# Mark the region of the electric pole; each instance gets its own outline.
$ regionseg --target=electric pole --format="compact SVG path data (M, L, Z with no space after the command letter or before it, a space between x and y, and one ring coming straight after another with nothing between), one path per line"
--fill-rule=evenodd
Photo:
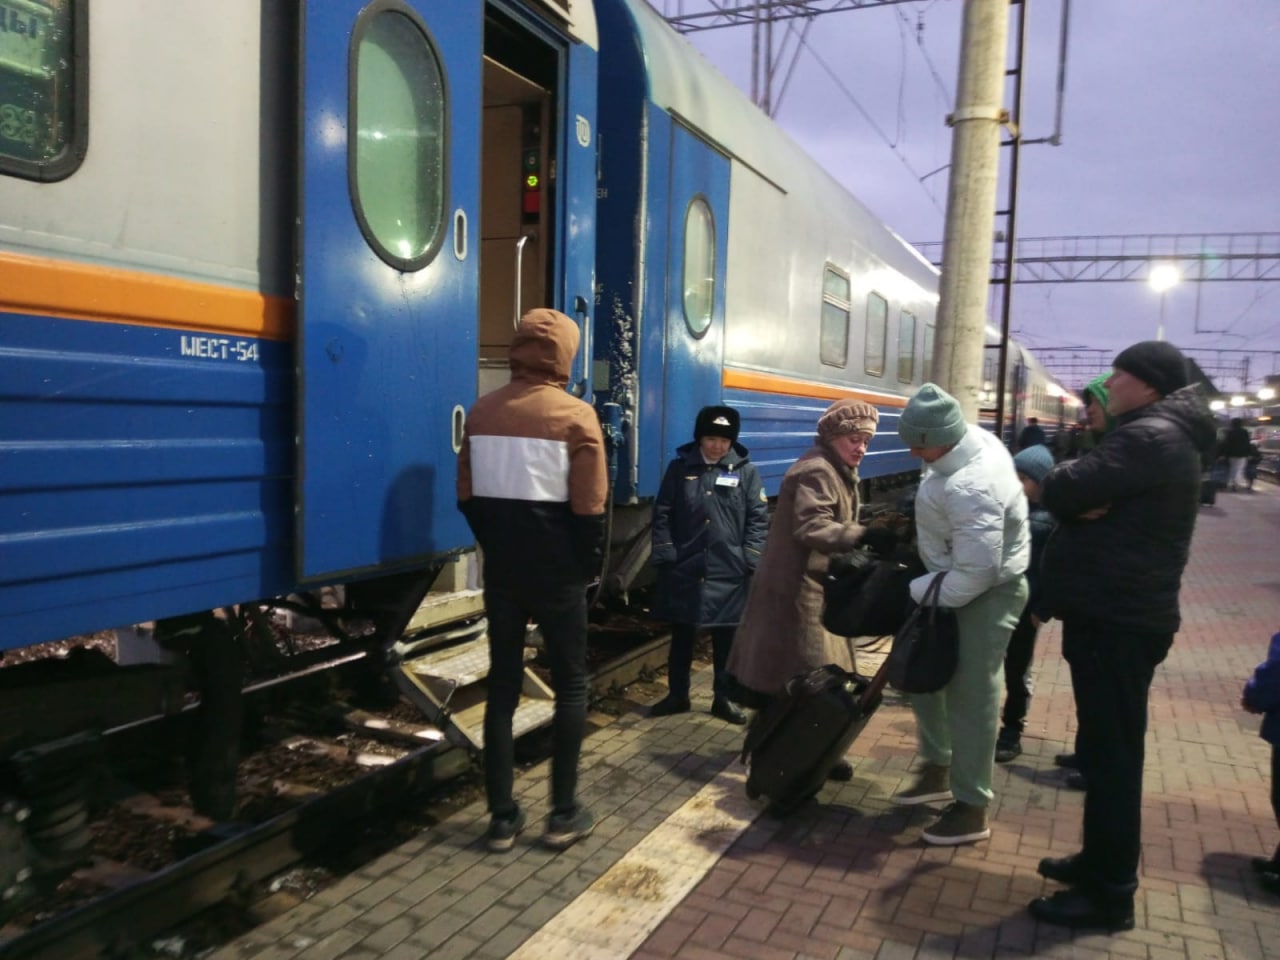
M990 291L992 236L995 214L1001 128L1008 116L1003 106L1004 82L1009 23L1009 0L965 0L956 109L948 119L953 135L933 368L935 380L957 398L968 422L976 422L979 408L987 307Z

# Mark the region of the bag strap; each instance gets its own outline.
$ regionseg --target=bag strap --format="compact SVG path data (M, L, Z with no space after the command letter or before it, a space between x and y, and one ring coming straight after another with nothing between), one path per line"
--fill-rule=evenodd
M921 606L928 606L932 607L936 606L940 595L942 581L947 571L942 571L936 574L934 578L926 589L921 601Z

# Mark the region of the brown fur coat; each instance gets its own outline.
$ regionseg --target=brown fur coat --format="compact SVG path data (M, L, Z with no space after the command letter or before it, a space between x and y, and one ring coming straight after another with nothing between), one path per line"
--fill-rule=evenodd
M747 689L771 696L781 692L787 680L799 672L829 663L854 670L854 657L849 640L829 634L822 626L823 582L830 555L851 550L861 539L865 528L857 523L859 500L856 473L844 466L823 444L810 448L784 475L765 548L753 580L728 663L729 672Z

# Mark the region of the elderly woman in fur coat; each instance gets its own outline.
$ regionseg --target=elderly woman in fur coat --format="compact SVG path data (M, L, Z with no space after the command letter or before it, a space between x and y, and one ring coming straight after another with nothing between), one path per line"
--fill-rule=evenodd
M823 581L831 555L849 551L861 542L867 529L858 523L859 499L857 469L877 428L878 410L864 402L845 398L832 404L819 419L814 444L784 475L765 548L751 586L727 667L741 688L744 701L757 707L782 692L787 681L797 673L832 663L853 672L854 657L849 640L828 633L822 625ZM844 760L829 775L834 779L849 779L853 768Z

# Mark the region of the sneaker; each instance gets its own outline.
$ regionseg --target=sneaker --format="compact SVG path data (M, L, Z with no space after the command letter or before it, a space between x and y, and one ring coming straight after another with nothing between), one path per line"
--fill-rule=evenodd
M926 763L920 771L914 784L891 797L891 803L908 806L953 800L949 785L949 766Z
M747 721L746 714L733 702L724 698L714 698L710 713L716 717L728 723L735 725L745 725Z
M1020 738L1016 735L1007 737L1003 736L997 740L994 756L995 762L1005 763L1014 759L1022 753Z
M659 717L688 712L691 707L690 701L686 699L678 699L669 695L656 703L650 708L649 717Z
M558 851L564 850L591 834L595 826L593 816L586 808L579 805L572 814L553 814L549 817L547 827L541 839L545 846Z
M486 837L487 848L492 852L506 852L513 848L515 839L524 828L526 824L526 816L524 812L518 809L514 814L506 818L492 817Z
M935 822L923 831L922 837L926 842L936 845L956 845L981 841L988 839L991 833L988 824L985 806L971 805L956 801L949 805Z

